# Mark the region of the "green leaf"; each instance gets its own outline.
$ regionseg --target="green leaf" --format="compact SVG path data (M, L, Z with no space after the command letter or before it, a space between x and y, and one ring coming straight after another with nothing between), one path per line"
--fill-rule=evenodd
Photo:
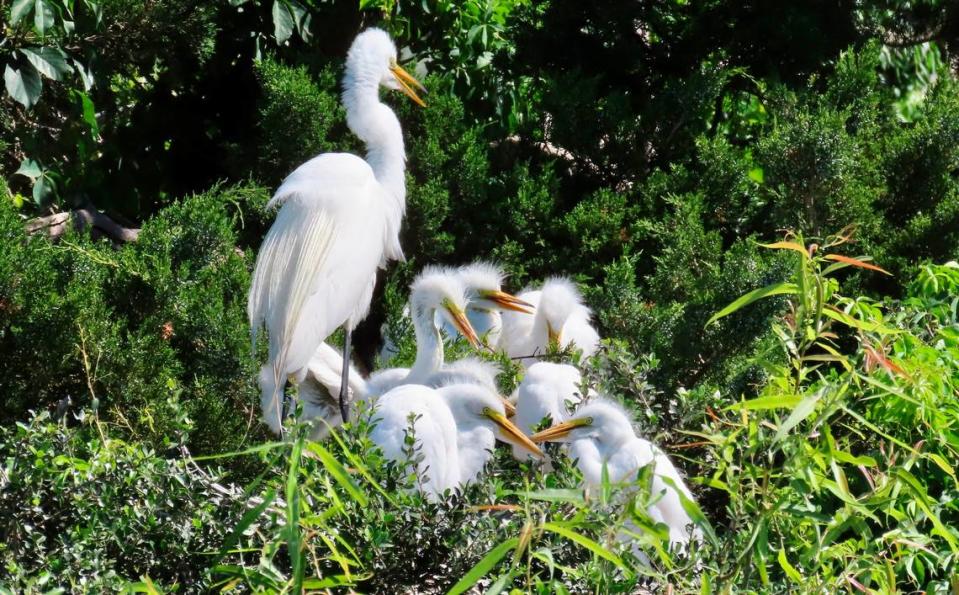
M768 396L740 402L726 407L727 410L763 410L783 408L795 408L803 398L799 395L794 395L782 394L780 395Z
M28 16L32 10L34 5L34 0L14 0L14 1L11 7L11 19L10 24L15 25L22 19Z
M816 405L823 395L823 391L821 390L804 398L798 403L789 416L779 427L773 441L778 442L784 438L789 431L814 412Z
M781 282L751 291L736 300L712 316L707 322L705 326L707 326L726 316L735 312L745 306L763 298L785 294L797 294L798 288L795 284L787 282Z
M295 22L290 10L282 0L274 0L272 11L275 38L278 45L282 45L291 37L294 30Z
M4 77L5 86L8 93L13 99L22 104L25 108L30 109L38 100L42 90L42 82L39 75L32 65L26 65L20 70L12 68L8 63L5 68Z
M748 171L748 178L759 184L764 184L764 172L763 168L759 167L754 167Z
M900 467L896 469L896 474L900 480L908 485L915 496L915 503L926 515L932 523L934 527L933 532L938 534L947 541L953 553L959 552L959 542L957 542L956 536L944 525L939 517L929 506L930 499L924 487L913 475L903 468Z
M217 563L230 553L230 551L239 541L242 535L263 513L273 502L276 496L276 489L271 489L264 495L260 504L249 510L243 515L238 523L227 537L225 538L216 561Z
M74 95L80 104L81 114L83 122L86 123L92 138L96 141L99 137L99 126L96 118L95 107L92 100L88 94L80 91L73 91Z
M22 48L20 51L37 70L41 74L50 79L58 81L62 80L63 75L70 74L73 70L67 61L68 57L63 51L58 48L49 47Z
M15 175L22 175L31 179L31 181L35 180L41 176L43 172L43 170L39 163L26 157L21 163L18 170L15 173Z
M450 589L446 595L458 595L465 592L474 585L494 568L500 560L516 547L519 542L519 538L512 538L499 544L489 552L478 562L454 585Z
M316 455L330 474L339 485L345 489L356 502L365 507L368 502L367 498L351 480L347 471L325 447L318 443L310 441L305 444L308 451Z
M862 321L853 317L846 313L832 307L827 306L823 310L823 314L847 326L870 332L878 332L884 334L898 334L902 332L901 330L884 326L878 323Z
M293 593L301 593L305 570L305 561L303 549L303 541L300 529L300 493L299 486L300 462L304 440L301 436L294 442L291 450L289 466L285 488L286 510L286 525L288 552L292 562Z
M778 562L789 579L799 584L803 583L802 576L795 567L792 566L788 560L783 549L780 549L778 553Z
M48 0L35 0L34 24L36 29L42 36L46 35L46 32L54 26L55 20L55 14L53 8L49 5Z
M586 549L594 554L611 562L618 566L632 577L632 572L623 562L621 558L614 553L601 546L600 544L585 536L560 525L548 522L542 525L543 529L557 534L564 537Z

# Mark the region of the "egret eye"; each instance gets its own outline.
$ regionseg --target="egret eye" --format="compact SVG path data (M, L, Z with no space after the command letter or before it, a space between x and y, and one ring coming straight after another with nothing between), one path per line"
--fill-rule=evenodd
M586 425L592 425L593 423L593 419L592 417L588 417L587 419L586 417Z
M491 408L489 407L484 407L482 411L482 414L487 416L491 414L492 412Z

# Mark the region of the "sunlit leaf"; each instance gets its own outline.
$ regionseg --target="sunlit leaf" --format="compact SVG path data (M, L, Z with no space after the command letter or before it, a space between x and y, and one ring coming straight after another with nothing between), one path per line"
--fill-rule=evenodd
M283 0L274 0L272 8L272 15L274 27L274 35L278 45L284 44L292 35L295 26L295 22L294 18L286 4Z
M762 410L786 408L795 408L802 399L801 395L781 394L761 397L736 403L727 407L726 410Z
M860 260L845 256L836 254L826 254L825 259L841 262L848 265L857 267L876 271L891 276L891 273L879 267Z
M767 244L760 244L760 246L768 249L791 250L799 253L808 259L809 255L808 250L802 245L796 242L783 241Z
M780 549L777 557L779 564L789 579L798 584L802 584L803 582L802 576L796 568L790 564L783 549Z
M351 479L347 471L328 450L318 443L309 440L306 444L307 450L317 456L327 470L337 483L347 491L353 499L362 506L366 506L368 502L367 498Z
M36 0L14 0L11 7L11 16L10 25L16 25L21 20L29 15L33 8Z
M39 98L42 90L42 82L40 77L35 68L31 65L24 65L21 69L16 69L7 64L4 73L4 80L7 93L15 100L28 109L35 105Z
M70 74L73 70L67 61L69 57L59 48L45 47L23 48L20 51L36 69L39 73L48 78L53 80L60 81L64 75Z
M706 323L707 327L718 320L758 300L768 297L786 294L794 294L798 292L798 288L795 284L786 282L781 282L751 291L737 299L727 306L712 316Z

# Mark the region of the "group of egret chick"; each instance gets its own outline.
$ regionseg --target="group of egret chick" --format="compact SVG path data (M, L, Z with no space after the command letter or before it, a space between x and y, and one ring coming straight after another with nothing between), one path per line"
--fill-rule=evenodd
M247 308L255 342L260 327L267 328L270 358L259 374L263 420L274 432L282 435L286 413L294 409L285 397L285 384L296 383L301 420L312 420L315 439L349 419L350 411L363 401L371 418L371 438L388 459L400 462L408 457L407 437L412 429L420 490L435 501L477 479L489 462L497 440L510 444L517 459L544 460L540 442L564 442L589 487L602 485L604 473L611 483L630 482L641 468L653 464L653 502L647 511L651 518L668 525L671 543L686 544L695 532L681 500L693 498L669 459L655 446L635 435L630 418L620 406L598 394L580 395L581 375L576 366L538 361L551 347L576 347L586 359L596 352L600 340L576 286L562 277L547 280L541 288L512 295L502 290L503 272L492 264L478 263L454 269L427 266L410 287L409 310L417 343L413 367L380 369L365 379L350 365L350 333L369 311L378 269L403 258L399 233L405 209L405 149L400 123L391 109L379 100L379 87L400 91L425 108L418 92L426 90L398 64L396 46L383 30L369 28L355 38L347 57L342 96L349 128L367 145L366 159L347 153L324 153L304 163L285 179L267 206L280 208L258 254ZM501 351L522 363L526 373L511 400L499 395L497 366L474 356L446 363L443 336L461 335L475 347ZM342 354L325 342L341 325L346 333ZM553 425L535 434L534 430L548 418Z

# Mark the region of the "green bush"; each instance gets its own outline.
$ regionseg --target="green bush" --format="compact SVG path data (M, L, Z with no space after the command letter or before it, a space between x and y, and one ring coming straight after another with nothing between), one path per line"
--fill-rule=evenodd
M242 491L221 482L221 474L213 468L202 469L184 458L167 459L146 447L97 434L98 421L82 415L76 428L67 427L66 418L56 421L44 412L21 423L0 427L0 458L3 462L0 490L0 561L5 571L0 586L6 592L41 592L57 586L69 592L111 592L146 578L159 585L198 593L207 575L210 560L243 509Z

